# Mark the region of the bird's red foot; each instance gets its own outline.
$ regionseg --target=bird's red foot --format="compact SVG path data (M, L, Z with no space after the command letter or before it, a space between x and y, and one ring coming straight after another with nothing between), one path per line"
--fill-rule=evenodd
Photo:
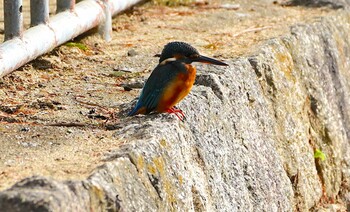
M165 112L169 113L173 113L182 121L184 121L185 117L185 116L182 110L177 108L174 106L174 107L167 109L167 111Z

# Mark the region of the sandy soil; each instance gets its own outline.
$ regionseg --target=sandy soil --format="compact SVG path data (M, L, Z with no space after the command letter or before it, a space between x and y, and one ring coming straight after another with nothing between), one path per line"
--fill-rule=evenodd
M113 40L108 43L92 32L78 38L71 43L57 48L0 80L0 190L7 188L20 179L34 175L50 176L57 179L81 179L87 177L95 167L103 162L104 154L116 148L125 141L113 135L113 131L108 128L116 123L123 123L124 117L117 115L121 108L129 107L131 102L138 94L143 81L156 65L158 58L153 56L160 52L165 44L174 40L179 40L189 42L205 55L227 60L251 53L269 38L280 36L288 31L290 25L303 22L307 22L332 12L325 9L294 7L283 7L278 2L255 0L247 4L245 0L229 1L216 1L205 4L190 4L186 6L168 7L146 3L116 17L113 22ZM137 89L125 91L123 84ZM239 8L231 8L238 3Z

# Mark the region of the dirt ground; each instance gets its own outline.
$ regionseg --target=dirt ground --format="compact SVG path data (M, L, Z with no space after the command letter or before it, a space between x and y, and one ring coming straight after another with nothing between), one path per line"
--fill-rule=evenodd
M289 26L298 23L307 22L332 12L324 8L284 7L278 2L255 0L249 1L249 5L246 0L224 1L215 0L208 3L197 3L184 6L170 7L154 4L150 2L138 6L116 17L113 22L113 40L108 43L101 39L98 34L91 32L57 48L0 80L0 190L6 189L18 180L34 175L50 176L57 179L82 179L88 176L94 168L103 162L104 155L126 141L114 136L109 127L116 123L123 123L124 117L118 115L120 108L130 103L139 93L144 79L153 69L158 61L154 55L161 52L163 46L173 40L186 41L196 47L202 54L224 60L230 60L253 52L267 39L282 35L288 31ZM3 17L0 17L0 32L3 31Z

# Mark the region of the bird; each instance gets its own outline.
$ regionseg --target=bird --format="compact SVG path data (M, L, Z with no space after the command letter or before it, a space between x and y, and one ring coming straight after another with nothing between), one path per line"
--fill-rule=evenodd
M202 55L193 47L187 43L178 41L174 41L165 45L160 55L159 63L148 78L142 90L135 107L128 113L128 116L133 116L139 114L148 114L152 112L161 113L167 112L168 113L174 113L182 121L185 117L183 111L175 106L175 105L188 95L195 81L196 75L196 67L190 64L193 62L198 62L223 66L229 66L225 63Z

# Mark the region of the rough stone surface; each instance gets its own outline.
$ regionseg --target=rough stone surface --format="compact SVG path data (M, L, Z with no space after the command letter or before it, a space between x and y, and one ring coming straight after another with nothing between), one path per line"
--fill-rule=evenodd
M293 0L289 2L286 4L297 5L303 5L313 7L321 7L326 6L330 7L334 9L347 8L349 8L350 4L350 1L348 0Z
M200 71L193 92L178 106L186 112L187 121L181 122L168 115L155 115L126 118L122 126L118 126L113 136L125 142L120 148L106 157L107 163L98 169L84 182L59 182L49 179L34 177L20 182L10 189L0 193L0 207L14 211L40 210L45 211L82 211L88 209L92 211L283 211L306 211L320 207L320 203L329 204L328 208L334 208L333 200L342 201L349 197L350 162L350 82L350 15L342 11L339 15L318 20L311 24L292 27L290 34L268 41L256 54L229 62L230 67L197 66ZM313 155L317 148L326 155L326 160L322 161Z
M88 193L84 185L84 182L66 182L65 184L43 177L35 176L19 182L5 193L0 194L0 207L2 211L58 211L62 209L69 211L87 211L89 207L89 198Z

